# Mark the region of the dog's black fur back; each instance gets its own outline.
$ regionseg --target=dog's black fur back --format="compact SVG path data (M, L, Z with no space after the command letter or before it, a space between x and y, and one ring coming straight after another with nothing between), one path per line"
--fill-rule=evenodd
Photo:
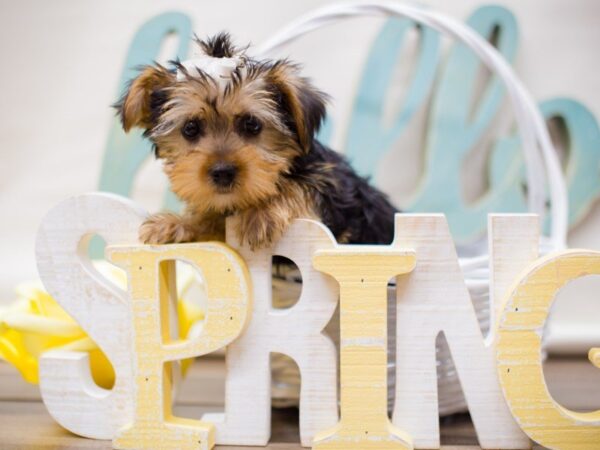
M386 195L368 183L368 179L360 176L354 171L345 157L314 140L312 150L294 160L293 170L288 176L310 189L310 194L314 196L316 206L322 221L340 242L352 244L389 244L394 238L394 214L398 211L390 202Z

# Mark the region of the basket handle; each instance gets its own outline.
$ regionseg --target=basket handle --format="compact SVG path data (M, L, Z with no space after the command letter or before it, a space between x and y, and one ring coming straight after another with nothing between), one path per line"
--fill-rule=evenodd
M538 214L542 220L546 212L546 186L551 200L551 244L557 250L565 247L568 228L568 198L566 184L558 158L543 118L531 96L517 77L509 64L493 46L473 30L459 21L432 11L405 4L386 1L373 0L338 3L319 8L300 17L278 31L258 49L259 55L271 54L289 43L310 32L345 19L360 16L398 16L407 18L436 30L461 42L477 54L490 71L500 77L504 84L510 97L523 145L528 187L528 206L530 211Z

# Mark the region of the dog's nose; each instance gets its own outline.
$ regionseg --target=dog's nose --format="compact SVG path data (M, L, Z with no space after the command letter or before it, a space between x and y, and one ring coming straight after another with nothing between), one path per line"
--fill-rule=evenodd
M210 169L209 174L211 178L215 185L219 187L230 187L233 183L235 179L237 173L237 169L235 165L229 163L221 162L217 163Z

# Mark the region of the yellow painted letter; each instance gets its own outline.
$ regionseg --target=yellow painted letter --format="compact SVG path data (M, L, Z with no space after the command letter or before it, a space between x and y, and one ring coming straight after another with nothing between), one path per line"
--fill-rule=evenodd
M387 284L391 277L412 271L416 262L413 252L387 247L351 246L340 246L334 249L317 251L313 259L315 268L331 275L340 283L340 337L341 415L340 422L332 429L321 432L314 438L313 449L324 450L413 449L410 437L392 425L387 414Z
M571 250L552 255L537 261L519 280L507 299L499 324L497 347L498 373L506 401L521 428L533 440L545 447L558 450L598 450L600 443L600 411L581 413L568 410L557 403L549 394L544 378L541 356L542 331L557 291L568 282L584 275L600 274L600 253L582 250ZM590 359L598 366L598 348L590 351Z
M114 246L107 249L108 258L125 269L128 273L134 332L134 352L135 410L133 423L119 432L113 443L115 449L150 449L154 450L181 449L210 450L214 445L214 426L207 422L173 417L171 410L171 377L170 362L210 353L228 344L242 332L251 308L249 277L245 264L237 254L223 243L197 243L159 246L146 246L128 247ZM208 301L208 309L201 335L189 340L173 340L169 329L168 308L169 290L174 288L173 278L175 259L192 264L202 273L206 286Z

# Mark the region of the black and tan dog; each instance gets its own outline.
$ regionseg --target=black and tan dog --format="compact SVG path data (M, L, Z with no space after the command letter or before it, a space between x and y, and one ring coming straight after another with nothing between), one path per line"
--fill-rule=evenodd
M341 243L390 243L393 237L393 217L396 210L384 195L355 173L343 157L319 143L315 138L325 114L326 96L300 75L298 66L286 60L253 60L232 45L227 33L204 41L196 40L205 57L238 61L226 77L215 76L199 67L173 62L170 69L157 64L143 68L117 105L125 131L137 126L145 129L145 135L153 142L156 156L162 160L173 191L187 205L183 215L164 213L151 216L140 229L141 241L154 244L223 239L225 216L239 215L239 238L255 249L268 246L279 238L293 219L302 217L320 219Z

